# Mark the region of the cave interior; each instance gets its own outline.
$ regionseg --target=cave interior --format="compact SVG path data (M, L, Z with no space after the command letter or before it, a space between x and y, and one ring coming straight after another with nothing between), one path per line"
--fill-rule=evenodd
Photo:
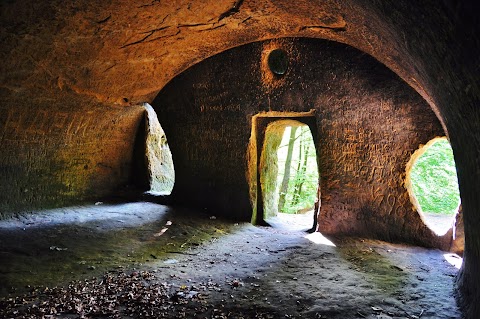
M363 238L432 249L463 256L463 262L450 287L464 318L477 318L480 314L480 121L480 25L475 1L424 1L413 4L407 1L307 1L268 0L147 2L137 1L45 1L11 0L0 4L1 61L0 110L0 213L2 249L7 250L12 235L21 246L35 239L35 231L29 236L14 237L12 226L22 222L40 228L47 220L69 216L73 221L109 211L95 208L116 201L128 205L144 201L147 220L153 203L163 210L188 210L193 219L205 215L215 219L266 226L268 214L275 215L277 203L268 189L278 187L275 178L278 169L276 159L269 155L276 150L286 124L307 125L312 133L319 175L319 195L313 230L331 238ZM437 235L425 223L406 182L409 160L421 146L438 137L447 137L452 147L456 164L461 202L455 222L445 234ZM1 273L12 273L12 269L5 266Z

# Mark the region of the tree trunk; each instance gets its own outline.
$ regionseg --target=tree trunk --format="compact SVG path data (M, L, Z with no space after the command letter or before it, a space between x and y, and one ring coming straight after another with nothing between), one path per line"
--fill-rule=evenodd
M303 164L301 168L300 177L301 177L299 181L298 182L298 197L299 199L302 193L302 188L306 178L306 173L308 158L308 154L309 148L308 143L305 147L305 152L304 150L305 155L303 160ZM297 198L297 202L298 204L298 200Z
M297 205L301 196L303 184L304 184L308 160L309 144L304 140L304 136L300 141L300 149L303 150L303 159L301 151L300 153L297 172L297 176L295 180L295 191L293 201L293 206Z
M279 198L278 209L280 212L283 211L285 204L285 200L288 189L288 185L290 177L290 173L292 157L296 131L298 127L291 127L291 129L286 159L285 164L284 173L282 181L279 192Z

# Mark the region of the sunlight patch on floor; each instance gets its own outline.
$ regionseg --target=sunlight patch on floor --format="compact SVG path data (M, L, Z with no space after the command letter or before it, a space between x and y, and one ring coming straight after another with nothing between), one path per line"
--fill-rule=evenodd
M458 269L460 269L463 262L463 258L462 258L456 254L448 253L443 255L446 261L457 268Z
M324 236L319 232L316 232L309 234L304 237L305 238L316 244L320 244L330 246L336 247L336 245L334 243Z

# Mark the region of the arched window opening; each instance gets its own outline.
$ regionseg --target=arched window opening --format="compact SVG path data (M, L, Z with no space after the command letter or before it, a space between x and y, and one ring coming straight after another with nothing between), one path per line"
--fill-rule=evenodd
M156 114L152 107L148 104L145 104L145 108L147 113L146 124L146 159L150 188L149 193L156 195L170 195L173 189L175 178L174 166L171 152L167 142L166 136L159 122Z
M318 196L319 178L315 147L312 134L308 126L300 122L292 120L280 120L269 124L266 130L260 165L261 171L261 179L265 218L269 224L281 223L293 229L306 229L311 227L314 216L314 209Z
M456 215L460 204L460 200L456 170L452 149L449 142L444 136L430 141L415 152L407 165L406 185L415 208L422 218L426 225L438 235L444 235L454 224Z

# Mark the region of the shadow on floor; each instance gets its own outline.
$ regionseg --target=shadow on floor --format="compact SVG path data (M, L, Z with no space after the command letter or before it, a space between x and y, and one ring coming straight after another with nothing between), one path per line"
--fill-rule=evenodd
M77 318L89 316L163 318L367 318L461 318L453 297L453 282L457 269L446 262L442 251L356 238L331 239L336 246L310 241L299 226L287 221L288 227L256 227L246 223L236 224L190 210L143 202L90 205L45 211L16 219L0 221L0 291L5 298L0 300L0 317L39 317L59 313Z

